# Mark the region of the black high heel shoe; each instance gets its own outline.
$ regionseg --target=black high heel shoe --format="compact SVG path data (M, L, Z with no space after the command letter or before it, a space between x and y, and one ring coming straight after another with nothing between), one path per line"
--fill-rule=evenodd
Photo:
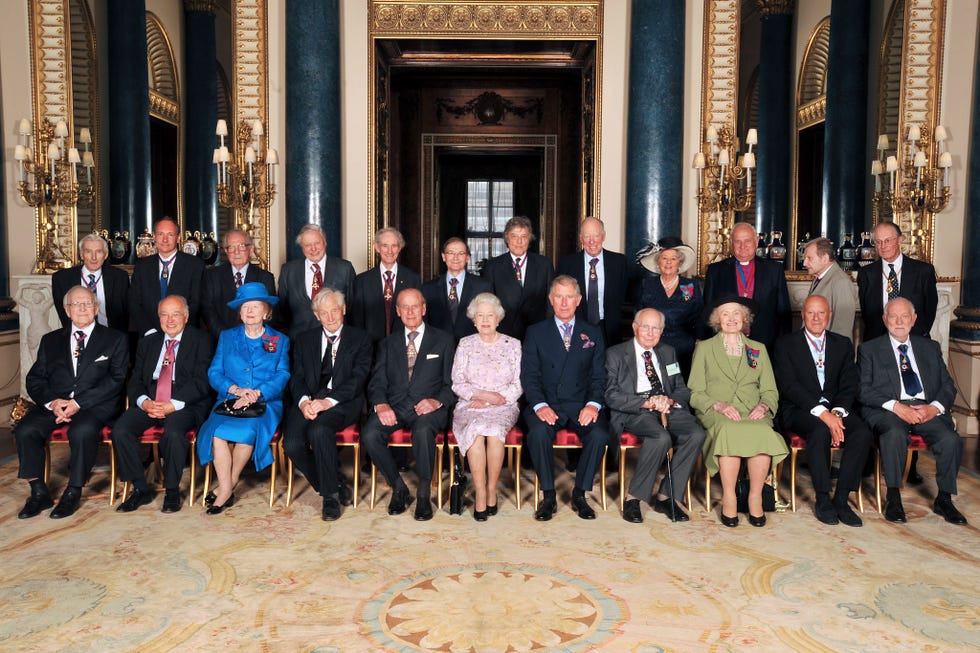
M754 516L750 514L748 516L748 520L751 525L755 527L761 527L765 526L766 522L766 518L765 514L759 517Z
M487 505L485 513L489 516L495 516L498 512L498 504L492 505Z
M214 506L213 505L216 500L216 493L212 490L207 493L204 499L205 506L208 507Z
M720 515L720 520L723 525L727 527L733 528L738 526L739 520L738 516L730 517L726 516L721 510Z
M236 501L236 497L233 493L222 505L212 505L206 509L206 514L210 515L214 515L219 514L228 508L232 507Z
M488 510L479 511L474 508L473 515L475 520L479 522L486 522L488 518Z

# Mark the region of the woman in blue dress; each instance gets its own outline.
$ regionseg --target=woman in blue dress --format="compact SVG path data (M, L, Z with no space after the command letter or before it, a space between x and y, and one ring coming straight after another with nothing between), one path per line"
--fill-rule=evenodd
M638 254L639 263L652 274L645 274L642 281L641 296L637 309L653 308L664 314L665 326L661 340L675 348L684 378L690 372L698 325L701 319L704 306L701 289L696 279L684 276L695 264L695 251L678 238L667 237L642 249Z
M222 332L208 373L210 385L217 391L218 404L234 399L234 409L247 407L259 402L265 402L264 414L253 417L236 417L217 414L214 409L200 430L197 439L198 455L203 466L213 460L219 486L206 497L207 514L218 514L235 503L234 490L242 470L251 457L257 470L264 469L274 461L270 445L283 414L282 393L289 379L289 342L287 336L265 325L278 298L268 294L264 284L253 282L242 285L228 306L239 311L242 325Z

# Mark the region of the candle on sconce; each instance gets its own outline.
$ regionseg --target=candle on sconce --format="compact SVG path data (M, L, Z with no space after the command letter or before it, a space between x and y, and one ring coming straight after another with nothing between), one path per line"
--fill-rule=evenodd
M949 170L952 165L952 157L951 153L947 151L942 153L939 157L938 166L939 168L943 169L943 187L949 187Z
M888 156L886 162L886 171L889 172L890 178L890 188L893 192L895 188L895 174L898 168L897 158L894 156Z
M87 146L92 142L91 132L89 128L82 128L79 133L79 142ZM88 149L86 146L86 150Z
M60 152L57 144L51 142L48 147L47 154L51 167L51 177L53 181L56 177L56 161L60 159Z
M921 131L919 125L910 125L908 132L908 140L913 144L921 139Z
M230 154L228 148L222 144L219 148L221 165L220 183L225 184L227 183L227 165L230 160Z
M881 153L889 148L889 139L887 134L879 134L878 136L877 145L876 149ZM881 156L879 153L879 157Z
M72 181L77 184L77 164L81 163L81 158L77 148L71 147L68 152L68 160L71 165L72 175Z
M709 126L706 130L706 139L708 143L714 144L718 140L718 136L717 129L713 126Z
M720 177L720 182L722 186L724 183L726 168L730 164L730 159L729 154L727 149L722 149L718 154L717 161L721 168Z
M30 121L26 118L22 118L19 122L18 133L23 136L30 136L32 130Z
M261 136L264 134L263 126L260 120L256 120L252 122L251 131L252 135L256 137Z
M756 164L754 153L750 151L745 153L742 158L742 167L746 170L747 188L752 189L752 169L754 169Z
M926 156L925 152L920 150L916 152L914 159L913 165L916 170L916 184L918 187L921 183L922 170L926 164Z
M698 186L700 192L703 186L703 171L705 167L705 158L703 152L697 152L694 158L693 166L698 172Z
M253 166L256 160L256 153L252 146L248 146L245 151L244 158L248 168L249 180L250 187L253 183Z
M268 167L268 184L274 184L274 166L279 163L278 154L276 150L272 148L268 148L266 152L266 163Z
M66 122L62 120L59 120L56 125L54 135L60 138L66 138L69 134L68 128Z
M222 119L218 119L216 126L215 134L219 136L219 147L224 147L225 143L224 142L225 137L228 135L228 129L226 120Z
M87 183L90 187L92 184L92 170L95 165L94 160L94 156L91 152L87 151L82 155L82 164L86 169Z
M881 161L876 159L872 161L871 171L871 175L875 178L875 192L881 192L881 182L880 175L882 174L883 170Z
M753 148L758 142L758 133L756 128L752 128L748 130L746 137L746 143L748 146L748 152L752 154Z
M26 171L24 162L27 157L26 152L26 148L20 144L15 145L14 158L17 163L19 169L20 181L22 182L26 181Z

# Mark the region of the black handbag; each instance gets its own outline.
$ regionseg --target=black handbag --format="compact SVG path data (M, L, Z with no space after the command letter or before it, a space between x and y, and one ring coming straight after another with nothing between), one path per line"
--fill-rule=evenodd
M458 448L453 448L453 481L450 490L449 502L450 506L450 514L454 515L463 513L463 501L466 488L466 477L463 462Z
M741 513L749 513L748 505L749 483L749 479L738 479L736 486L737 511ZM764 512L774 512L776 509L774 488L770 483L766 482L763 486L762 491L762 502Z
M240 418L252 418L264 415L266 410L266 401L260 400L246 406L237 409L233 407L237 399L228 399L216 406L213 412L217 415Z

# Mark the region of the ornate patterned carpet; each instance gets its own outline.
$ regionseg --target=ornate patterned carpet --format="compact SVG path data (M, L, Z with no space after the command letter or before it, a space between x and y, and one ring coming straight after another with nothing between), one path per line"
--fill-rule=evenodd
M931 512L931 461L923 460L924 490L905 490L909 525L892 525L868 510L864 529L822 526L813 516L805 473L800 512L773 514L766 528L725 528L701 504L703 493L698 489L691 523L674 524L645 508L642 526L624 523L610 494L609 510L592 522L582 521L567 508L567 493L552 523L535 523L529 503L518 513L509 491L498 515L483 524L441 511L428 523L386 515L387 488L373 512L366 501L330 525L319 520L319 501L300 479L298 497L291 507L267 507L267 473L248 476L238 504L221 516L206 516L198 506L170 516L158 512L162 498L132 514L118 514L106 504L104 481L95 480L78 514L61 522L42 516L21 522L15 517L25 498L25 484L16 480L16 462L0 465L0 651L314 651L318 653L373 651L604 651L646 653L665 651L973 651L980 647L980 481L964 471L958 505L974 524L964 528L947 525Z

